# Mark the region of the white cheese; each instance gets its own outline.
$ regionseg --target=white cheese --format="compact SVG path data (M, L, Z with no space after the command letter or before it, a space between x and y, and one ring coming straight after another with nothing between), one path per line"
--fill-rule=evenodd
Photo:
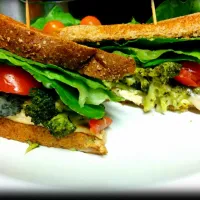
M114 92L118 95L124 98L124 99L132 102L139 106L143 104L143 100L144 96L137 90L132 89L126 90L118 88L114 88L116 89L113 89L113 93ZM200 96L199 94L195 94L191 91L193 90L189 90L191 96L190 96L188 100L187 99L183 100L186 104L190 104L193 105L196 109L200 110Z
M133 90L131 89L127 90L116 88L117 89L113 89L113 93L114 92L118 95L124 98L124 99L132 102L139 106L142 105L143 101L143 95L138 93L140 92L137 90Z
M191 98L190 96L189 100L192 104L193 106L199 110L200 110L200 95L192 93L191 94Z
M5 117L13 121L21 123L30 125L34 125L35 124L31 121L31 117L25 115L25 114L24 110L20 110L22 111L14 116L11 116ZM76 132L81 132L90 134L90 131L88 127L80 126L78 126L75 131Z
M11 120L16 122L25 124L29 125L33 125L35 124L31 121L31 117L25 115L25 114L24 110L20 110L22 111L14 116L11 116L5 117ZM84 133L89 135L93 135L95 134L91 133L89 127L79 125L74 132L79 132ZM96 134L94 135L100 139L102 139L103 135L103 131L102 131L98 134Z
M21 123L30 125L34 125L33 121L32 123L31 121L31 117L25 115L25 113L23 109L22 109L20 113L19 113L14 116L11 116L5 117L13 121Z

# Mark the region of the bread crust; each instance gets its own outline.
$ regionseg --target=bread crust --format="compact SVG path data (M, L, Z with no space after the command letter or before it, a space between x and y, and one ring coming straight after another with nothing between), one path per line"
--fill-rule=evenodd
M58 139L51 135L49 131L45 128L40 126L29 125L16 122L13 121L5 118L0 118L0 137L1 137L18 141L22 142L26 142L29 141L37 143L43 146L60 148L69 149L76 149L76 150L88 153L103 155L107 154L107 150L105 146L105 140L94 136L95 135L90 135L79 132L76 132L64 137L60 139Z
M164 38L183 38L200 37L200 12L192 14L188 15L169 19L161 21L156 24L125 24L103 25L94 26L90 25L77 25L63 28L58 30L57 34L62 38L73 41L82 43L85 42L98 42L106 40L111 40L115 41L122 40L131 40L139 38L153 38L157 37Z
M108 53L99 49L95 55L90 61L90 62L85 65L79 72L88 76L94 76L99 79L104 80L119 80L123 78L125 74L126 75L130 75L133 74L136 66L136 64L134 60L130 58L120 57L118 55L114 54L113 53L111 57L109 53ZM133 65L129 65L131 61Z
M0 37L0 47L9 51L17 55L36 61L46 64L54 64L58 66L72 70L79 71L84 75L88 75L95 78L100 78L103 80L117 80L123 78L125 75L133 73L135 68L135 63L133 59L100 51L100 53L98 49L85 46L76 43L59 37L45 34L40 31L33 28L29 29L22 23L18 22L11 18L7 16L0 14L0 28ZM100 64L101 66L104 62L104 74L100 76L96 73L96 69ZM121 60L116 67L115 62L108 64L109 60L113 60L115 59ZM89 68L90 73L85 73L84 67L89 65L94 67ZM111 74L114 67L117 72L115 76ZM97 62L93 62L94 59Z
M97 53L95 48L86 47L75 43L71 41L65 41L59 38L49 35L43 33L37 30L33 29L28 29L25 24L16 21L9 17L0 14L0 27L4 27L0 29L0 48L4 48L9 51L20 56L36 61L43 63L48 63L66 67L73 70L77 70L80 66L93 56Z

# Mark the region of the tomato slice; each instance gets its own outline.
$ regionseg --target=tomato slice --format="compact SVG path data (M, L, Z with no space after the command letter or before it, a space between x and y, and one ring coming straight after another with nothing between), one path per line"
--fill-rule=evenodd
M184 62L183 61L181 70L179 74L179 75L174 78L175 80L184 85L192 87L199 87L200 85L200 65L199 63L191 62Z
M101 23L99 19L97 17L93 16L87 16L83 18L82 19L80 23L80 25L101 25Z
M89 121L90 131L95 134L100 133L100 131L104 130L106 128L112 123L112 119L106 116L107 117L105 117L102 119L97 119L99 120L95 119L92 119Z
M65 27L63 23L57 20L52 20L48 22L47 22L44 27L43 30L44 33L51 34L57 30L61 28L64 28Z
M1 64L0 67L0 91L7 93L10 93L22 95L28 95L31 88L41 87L41 83L37 82L32 75L22 69L18 67L10 66L5 64Z

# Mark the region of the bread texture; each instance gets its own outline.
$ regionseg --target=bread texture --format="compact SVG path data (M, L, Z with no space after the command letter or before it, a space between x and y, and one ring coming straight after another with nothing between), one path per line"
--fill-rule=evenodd
M77 25L63 28L59 30L56 34L65 39L81 43L88 42L98 42L108 40L118 41L119 40L133 40L139 38L153 38L157 37L164 38L183 38L200 37L200 12L188 15L169 19L160 21L156 24L125 24L103 25L97 25L99 26L91 25Z
M130 66L130 60L124 59L124 58L120 56L120 58L117 54L113 54L111 57L109 53L108 53L99 49L93 58L86 64L85 64L84 68L80 69L79 72L86 75L91 77L94 76L99 79L104 80L119 80L123 78L125 74L126 75L129 75L134 73L134 70L136 66L136 64L134 60L131 61L133 64L132 66L131 64ZM134 64L134 67L133 69L133 66Z
M78 151L95 154L103 155L107 154L107 150L105 146L105 139L103 134L100 138L94 135L91 135L80 132L71 133L71 134L60 139L58 139L51 135L49 131L45 128L40 126L29 125L16 122L9 119L4 118L0 118L0 137L1 137L18 141L23 142L31 141L43 146L59 148L68 149L74 149Z
M28 29L26 25L11 18L7 16L0 14L0 47L22 57L46 64L53 64L61 67L80 72L84 75L88 75L95 78L99 78L103 80L117 80L123 78L125 75L133 73L135 68L135 63L133 59L114 54L101 51L98 49L89 47L82 45L76 43L57 36L49 35L45 34L40 31L33 28ZM104 72L100 75L96 72L100 65ZM112 74L113 69L118 73ZM87 70L83 69L87 66ZM115 59L117 60L117 66ZM114 62L109 62L111 60Z

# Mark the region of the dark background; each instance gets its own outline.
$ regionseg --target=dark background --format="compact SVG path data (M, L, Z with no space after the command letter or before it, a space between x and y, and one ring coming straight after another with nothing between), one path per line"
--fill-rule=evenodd
M150 18L152 14L151 7L151 0L120 0L122 1L116 0L118 1L110 0L75 0L77 1L72 1L68 3L68 7L71 14L75 17L80 19L81 18L87 15L94 15L99 18L102 23L103 24L124 23L130 22L133 17L140 23L145 22ZM163 0L154 0L156 8Z

